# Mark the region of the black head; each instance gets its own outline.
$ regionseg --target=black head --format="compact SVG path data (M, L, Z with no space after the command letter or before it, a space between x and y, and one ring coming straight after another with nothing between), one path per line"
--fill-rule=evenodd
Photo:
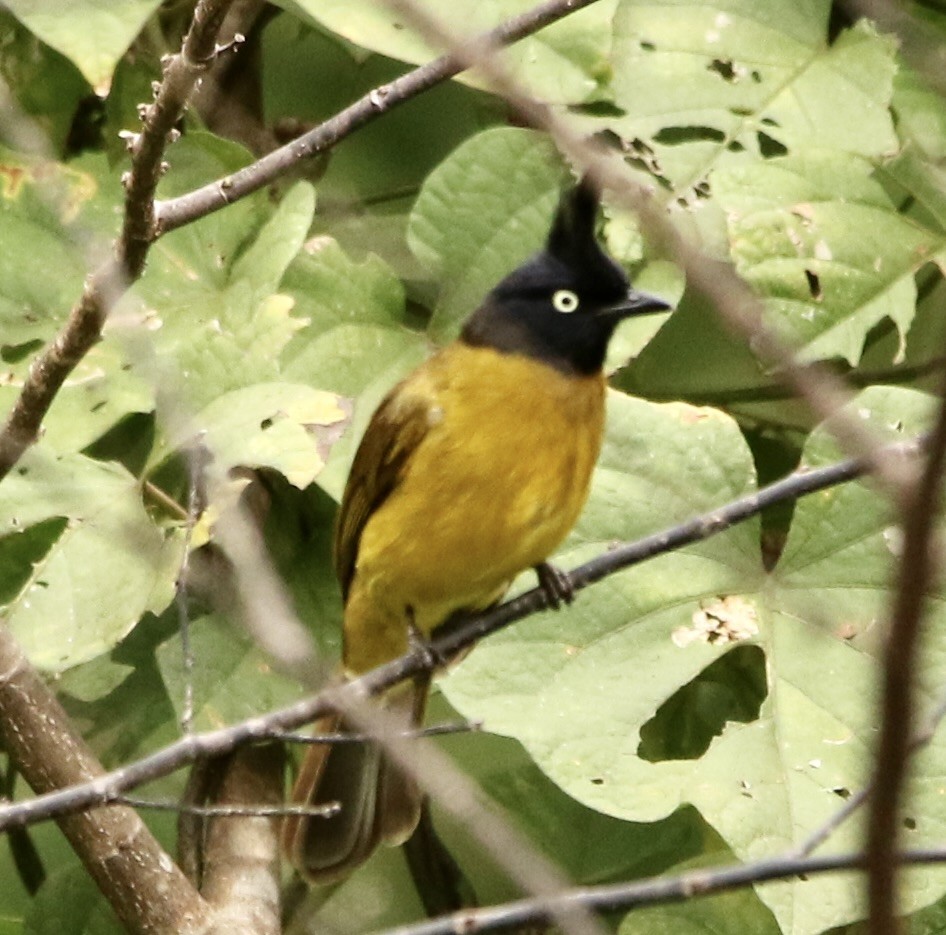
M571 373L590 374L601 371L610 339L618 323L626 317L668 309L665 301L632 289L623 269L601 249L594 232L599 197L587 178L562 196L545 248L501 281L467 321L460 336L465 343L538 358L561 370Z

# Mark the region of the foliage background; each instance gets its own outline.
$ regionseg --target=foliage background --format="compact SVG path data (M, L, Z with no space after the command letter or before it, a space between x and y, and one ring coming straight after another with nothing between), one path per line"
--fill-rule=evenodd
M266 543L302 617L327 655L337 653L340 606L329 564L331 519L359 433L385 391L434 347L450 339L489 286L539 247L567 171L546 136L514 125L503 102L464 75L387 114L276 185L161 238L151 251L146 273L111 316L103 339L64 385L38 443L0 487L0 598L5 622L49 676L106 765L120 764L175 737L186 691L174 590L184 550L212 540L214 519L246 481L232 479L189 531L187 451L196 433L220 477L232 468L259 468L266 484ZM577 882L600 882L777 853L799 842L867 781L877 721L873 700L897 537L893 516L868 482L825 492L598 584L565 613L538 615L488 640L442 680L433 716L483 718L487 733L442 740L443 746ZM852 410L892 438L911 436L928 422L930 373L942 356L946 106L888 36L821 0L601 0L512 49L516 76L585 131L621 149L630 167L710 255L728 260L765 300L768 321L808 360L830 361L860 392ZM0 11L0 71L12 97L0 130L0 406L12 406L35 352L53 336L117 229L127 160L118 132L137 130L137 109L187 24L188 6L121 0L106 11L82 0L47 7L11 0ZM607 437L588 508L557 561L566 566L746 493L797 466L829 463L840 452L743 338L732 336L628 215L610 211L603 236L640 285L678 303L672 316L626 325L615 344ZM437 53L370 0L308 1L261 9L230 69L187 115L159 195L170 199L245 165L271 146ZM717 930L766 933L857 932L865 899L850 874L776 884L618 919L623 934ZM276 706L302 691L199 593L191 601L196 728L218 726ZM23 835L0 858L0 932L111 932L116 923L52 827L30 830L45 871L25 873ZM339 889L310 898L313 924L372 930L419 916L399 854L386 851ZM910 847L943 841L946 745L935 739L916 761L904 824ZM946 872L928 867L907 875L911 933L946 931ZM946 686L943 592L933 596L919 685L926 710ZM445 834L483 903L509 897L512 885L447 822ZM467 28L487 28L529 4L456 0L450 14ZM913 4L909 11L941 40L946 21L936 4ZM863 830L855 819L833 836L830 847L856 848ZM173 821L147 817L170 846ZM181 781L166 780L148 792L176 795ZM701 609L716 629L696 629Z

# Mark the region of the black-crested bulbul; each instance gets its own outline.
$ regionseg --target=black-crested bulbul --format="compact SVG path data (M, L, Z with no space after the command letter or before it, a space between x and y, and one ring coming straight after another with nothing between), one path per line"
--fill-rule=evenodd
M344 597L344 671L355 676L406 653L412 633L425 637L456 612L483 609L498 601L519 572L534 567L553 604L565 598L559 578L546 561L570 531L585 502L602 439L605 405L604 357L616 325L626 317L668 309L665 301L632 289L624 272L599 246L595 233L598 198L591 184L585 180L562 196L545 248L501 281L466 322L459 339L435 354L389 393L373 416L356 453L338 516L333 559ZM331 818L296 816L285 819L284 844L294 865L311 881L326 882L342 878L367 859L380 842L402 843L417 825L421 798L417 784L390 762L373 742L310 746L296 782L293 800L313 804L339 801L341 810ZM429 678L394 688L382 698L386 707L399 713L406 727L422 720ZM332 716L316 726L320 732L344 727L344 718Z

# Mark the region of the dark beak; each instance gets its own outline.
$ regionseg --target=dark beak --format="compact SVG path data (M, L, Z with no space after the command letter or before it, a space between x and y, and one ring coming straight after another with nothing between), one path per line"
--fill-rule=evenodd
M621 319L643 314L655 313L668 310L672 307L664 300L652 295L631 288L625 299L603 309L601 313L610 317Z

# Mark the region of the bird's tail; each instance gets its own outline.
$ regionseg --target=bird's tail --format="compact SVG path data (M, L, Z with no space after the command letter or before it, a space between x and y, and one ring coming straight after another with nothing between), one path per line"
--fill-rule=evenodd
M353 742L313 744L307 750L292 792L292 803L315 806L338 803L339 810L329 817L294 815L284 818L282 841L287 857L303 877L314 883L330 883L344 878L368 859L379 844L400 844L410 837L418 823L423 795L416 782L387 757L376 742ZM383 706L406 730L422 722L430 680L428 676L397 686L382 697ZM331 714L315 722L314 733L358 732L347 725L343 715Z

